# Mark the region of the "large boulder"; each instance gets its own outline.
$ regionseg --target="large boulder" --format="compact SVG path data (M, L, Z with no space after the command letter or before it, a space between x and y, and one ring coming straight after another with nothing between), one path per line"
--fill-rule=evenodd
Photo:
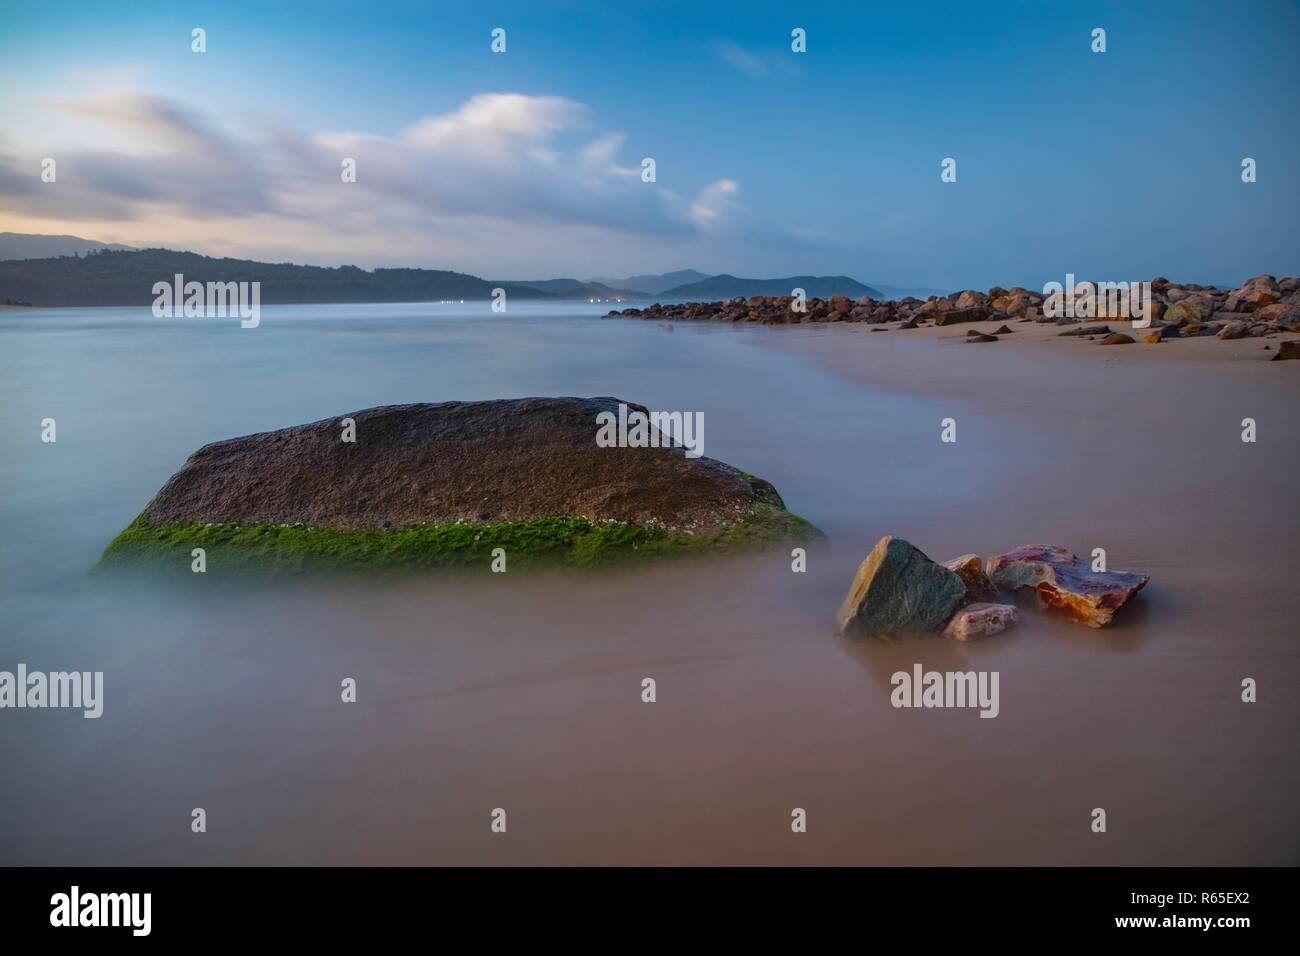
M1117 571L1097 572L1067 549L1049 545L1029 545L989 558L986 570L995 585L1009 591L1033 592L1041 604L1089 627L1100 628L1110 623L1116 611L1148 583L1149 577L1144 574Z
M881 538L860 566L837 615L836 633L878 638L926 636L940 633L964 600L966 588L958 574L933 561L904 539L886 536Z
M617 554L732 547L817 534L807 523L789 513L772 484L714 459L689 456L653 426L647 431L660 447L603 447L597 440L603 414L634 424L642 406L612 398L529 398L376 407L302 425L216 442L196 450L104 554L105 564L131 563L162 551L170 559L206 544L224 551L231 563L279 566L433 566L480 561L502 546L511 559L545 555L569 563L594 563Z

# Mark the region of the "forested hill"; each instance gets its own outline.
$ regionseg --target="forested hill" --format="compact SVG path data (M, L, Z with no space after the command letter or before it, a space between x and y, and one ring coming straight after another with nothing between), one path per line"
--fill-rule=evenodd
M519 283L495 282L458 272L409 268L384 268L368 271L354 266L322 267L205 256L160 248L135 251L105 251L79 256L0 261L0 300L42 306L93 306L148 305L154 301L153 285L160 281L172 283L177 272L187 281L220 282L260 281L261 304L288 303L399 302L491 299L493 288L505 288L508 297L537 300L559 300L589 297L583 288L556 293Z

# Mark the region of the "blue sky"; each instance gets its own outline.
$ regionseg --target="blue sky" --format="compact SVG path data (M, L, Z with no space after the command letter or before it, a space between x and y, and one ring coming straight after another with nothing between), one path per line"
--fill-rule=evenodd
M5 0L0 15L0 228L294 261L454 268L496 278L614 275L688 267L752 275L845 273L865 281L910 286L1040 285L1071 273L1115 280L1153 277L1222 283L1300 270L1300 56L1300 10L1295 2L735 3L70 3ZM357 159L358 182L343 185L337 172L343 155ZM508 31L505 55L488 49L494 26ZM207 53L190 52L190 30L207 30ZM39 181L44 157L58 161L57 183ZM807 54L789 49L793 27L807 30ZM1257 160L1258 182L1241 183L1242 158ZM939 181L944 157L957 159L957 182ZM1107 30L1105 54L1090 52L1094 27ZM656 160L657 182L640 181L643 157Z

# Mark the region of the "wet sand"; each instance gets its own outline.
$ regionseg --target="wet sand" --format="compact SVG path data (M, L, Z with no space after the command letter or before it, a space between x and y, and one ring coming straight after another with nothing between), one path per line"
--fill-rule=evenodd
M870 334L866 327L678 328L671 334L630 319L583 327L626 362L590 376L565 372L571 394L619 394L660 407L707 408L709 454L772 479L790 505L832 536L796 575L785 552L592 575L514 574L400 584L169 593L91 587L26 595L14 615L7 657L108 669L105 718L10 711L0 724L9 771L0 782L0 859L18 863L816 864L1276 864L1300 862L1294 799L1300 780L1300 662L1294 626L1298 364L1263 362L1258 340L1105 347L1029 330L980 347L960 342L966 328ZM888 645L835 639L832 619L858 561L884 533L903 535L937 559L1037 542L1106 549L1110 567L1148 572L1153 582L1106 630L1093 631L1025 609L1017 629L972 645L938 639ZM926 669L999 671L1001 715L989 721L973 710L901 710L889 706L890 675L920 662ZM659 396L632 382L651 354L662 379L676 354L695 364ZM357 677L359 702L339 702L340 677ZM208 810L208 833L189 833L189 809ZM1258 680L1259 703L1240 702L1241 678ZM940 443L940 418L957 419L958 442ZM1240 420L1258 420L1259 442L1242 444ZM1107 809L1108 833L1090 832L1092 808ZM642 677L657 680L657 703L641 702ZM790 832L794 807L807 810L808 832ZM490 832L490 813L507 810L507 833Z

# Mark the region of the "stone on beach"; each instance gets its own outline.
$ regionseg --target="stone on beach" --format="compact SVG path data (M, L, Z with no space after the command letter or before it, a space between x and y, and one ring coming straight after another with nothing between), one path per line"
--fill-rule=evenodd
M983 559L977 554L967 554L944 562L944 566L958 575L962 580L966 588L966 595L964 600L969 603L997 601L998 592L985 571Z
M1280 342L1276 354L1271 357L1270 361L1287 360L1293 360L1300 359L1300 340L1294 340Z
M1001 632L1017 622L1018 618L1018 608L1013 605L981 602L968 605L957 612L950 621L944 631L945 636L959 640L966 641L987 637Z
M1188 323L1200 323L1210 319L1214 311L1214 305L1210 300L1200 296L1189 296L1174 303L1167 311L1163 320L1168 324L1181 324L1179 320Z
M837 615L836 633L882 638L936 635L942 630L965 598L966 586L956 573L933 561L913 545L900 538L886 536L881 538L860 566Z
M1102 340L1102 345L1111 345L1134 344L1136 339L1124 333L1111 333Z
M1033 591L1041 604L1089 627L1100 628L1110 623L1116 611L1148 583L1149 577L1145 574L1117 571L1096 572L1067 549L1049 545L1028 545L988 559L987 571L994 584L1007 591Z
M295 566L303 552L311 564L326 565L337 556L353 567L384 565L440 566L452 560L478 560L494 538L508 546L511 559L542 553L588 564L612 551L654 553L754 545L804 536L810 526L788 512L772 484L710 457L692 457L651 424L655 443L599 444L600 418L649 414L644 406L611 398L536 398L382 406L301 425L203 445L160 489L137 520L112 542L104 558L129 563L163 553L169 561L199 533L257 564ZM341 440L345 422L354 432L352 441Z
M968 322L984 321L990 317L987 309L980 307L963 308L933 312L933 318L935 326L943 326Z

